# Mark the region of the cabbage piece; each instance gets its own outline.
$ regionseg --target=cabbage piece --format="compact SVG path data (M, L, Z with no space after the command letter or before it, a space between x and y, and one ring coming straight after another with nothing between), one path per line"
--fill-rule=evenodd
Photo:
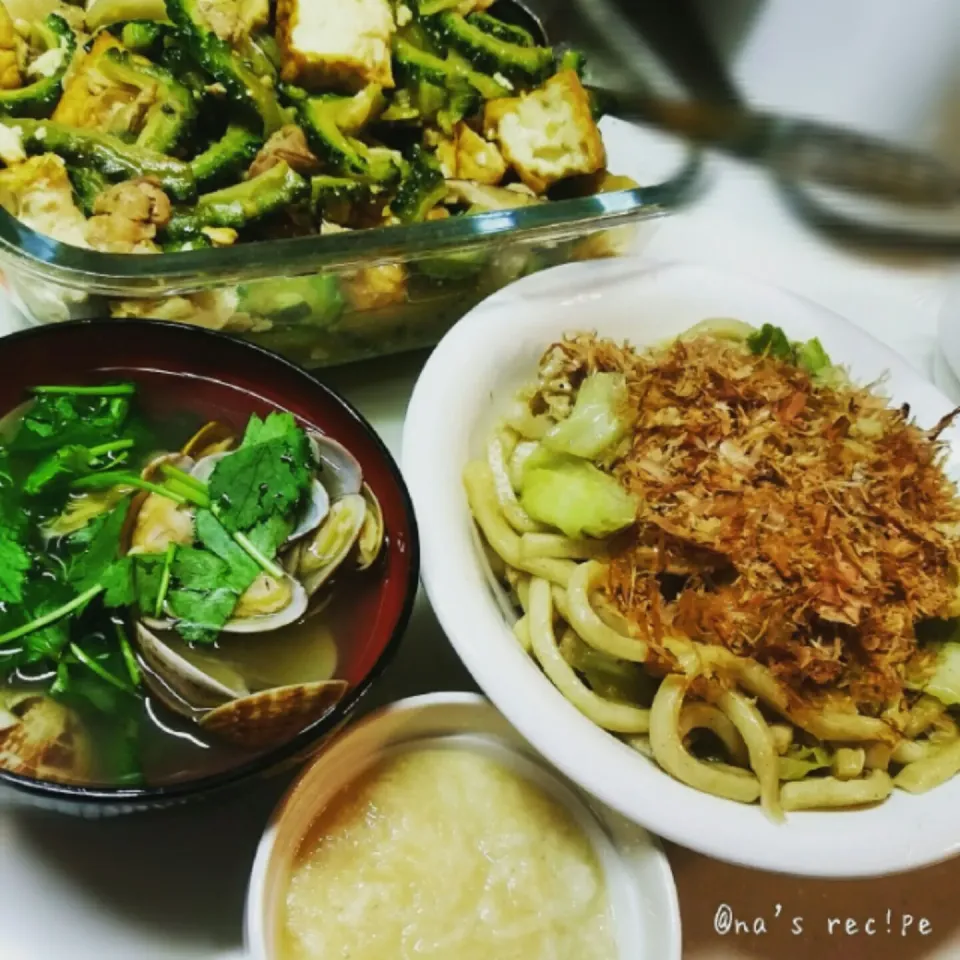
M577 395L573 409L569 417L552 428L543 439L544 445L553 451L593 460L621 441L629 431L630 425L627 384L624 375L613 373L596 373L585 378Z
M935 698L948 707L960 704L960 642L951 641L936 645L938 649L934 672L924 686L924 692Z
M797 364L812 376L816 377L829 371L832 366L830 359L817 337L796 346Z
M779 758L779 776L780 780L790 781L802 779L814 771L829 768L833 762L828 750L821 746L810 747L801 745L795 745L789 749L787 753Z
M583 459L546 450L541 446L525 463L520 494L521 505L533 519L558 529L570 538L595 537L600 538L608 536L631 525L636 517L638 502L617 480Z

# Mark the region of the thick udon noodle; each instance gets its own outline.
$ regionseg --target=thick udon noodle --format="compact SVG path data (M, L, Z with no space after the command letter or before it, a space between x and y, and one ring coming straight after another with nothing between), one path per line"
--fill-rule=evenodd
M507 584L520 615L512 629L518 641L552 683L584 716L652 759L675 779L706 793L743 803L759 802L775 820L785 811L858 806L885 800L896 786L913 793L928 791L960 772L960 730L941 703L923 694L912 707L901 734L879 718L840 711L798 709L784 684L758 661L679 634L662 640L680 668L659 681L650 703L626 703L586 684L565 652L579 644L610 663L644 664L649 656L645 641L629 633L626 622L597 589L607 580L602 541L572 539L544 528L524 511L516 492L523 461L549 425L519 403L489 437L485 459L469 463L463 476L470 509L482 535L486 555L497 578ZM779 762L800 731L832 749L829 775L781 778ZM687 333L740 341L753 329L737 321L706 321ZM726 754L723 761L700 759L687 747L688 736L697 729L711 732ZM709 692L704 700L687 698L694 678ZM890 763L902 766L893 777ZM922 738L933 730L936 739Z

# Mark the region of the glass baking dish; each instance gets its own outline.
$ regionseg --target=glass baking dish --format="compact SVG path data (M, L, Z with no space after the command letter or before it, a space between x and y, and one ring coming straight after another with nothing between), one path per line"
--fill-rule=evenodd
M0 267L17 306L31 322L46 323L89 317L151 317L192 323L242 336L277 351L307 367L320 367L431 346L476 303L517 278L566 261L616 255L637 249L642 222L674 210L692 196L700 180L701 158L678 142L642 127L609 117L601 123L612 173L630 175L640 188L449 220L157 255L108 254L65 245L32 231L0 207Z

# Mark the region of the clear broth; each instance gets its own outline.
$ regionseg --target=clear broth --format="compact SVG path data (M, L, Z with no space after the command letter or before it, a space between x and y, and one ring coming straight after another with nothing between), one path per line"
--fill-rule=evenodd
M221 635L215 645L192 648L174 635L178 650L197 665L219 658L228 670L239 666L257 680L250 689L340 678L350 680L350 640L364 632L370 617L375 615L376 574L371 570L361 575L337 577L315 597L305 618L286 628L257 635ZM124 715L124 722L136 722L137 764L142 775L133 783L116 762L116 732L113 719L70 703L90 741L93 767L87 786L158 786L213 775L250 760L259 751L245 750L206 734L197 723L173 712L143 687L143 698ZM196 381L163 371L111 371L109 381L128 380L138 386L131 417L137 417L140 437L124 469L138 470L158 452L179 451L204 423L218 419L241 435L252 412L263 414L272 408L255 396L218 384L218 390L193 390ZM0 706L5 691L47 693L53 676L48 665L40 664L5 671L0 649ZM84 614L84 635L116 629L107 611L97 605ZM38 499L30 526L62 511L62 492L53 501ZM0 442L9 438L27 409L25 404L0 420ZM17 454L10 459L16 475L25 475L45 453ZM235 402L228 406L209 399L227 392ZM57 540L47 543L46 554L56 556L59 548ZM0 626L6 610L0 603Z

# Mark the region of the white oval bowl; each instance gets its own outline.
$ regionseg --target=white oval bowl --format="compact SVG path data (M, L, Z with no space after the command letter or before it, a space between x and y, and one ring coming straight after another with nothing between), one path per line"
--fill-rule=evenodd
M247 953L254 960L275 960L285 897L298 847L331 798L378 761L403 750L427 748L459 748L480 751L508 765L563 803L582 827L597 852L605 874L614 918L614 928L621 960L681 960L680 910L670 867L657 841L637 826L582 793L543 762L483 696L466 693L438 693L405 699L375 712L336 737L302 773L276 809L259 844L248 889L245 922Z
M644 346L676 336L706 317L734 317L758 326L765 322L781 326L792 340L819 337L833 361L847 365L854 380L867 384L887 374L885 389L897 403L908 402L920 425L931 426L953 407L948 400L893 352L833 312L785 291L726 272L690 264L652 264L639 258L567 265L527 278L491 297L458 323L431 355L418 382L406 417L402 467L415 505L421 537L422 577L432 605L451 643L484 692L532 745L573 781L628 818L673 841L719 859L782 873L830 877L875 876L907 870L948 858L960 850L960 777L922 796L897 791L887 802L865 810L791 813L784 825L773 824L759 809L701 793L671 778L652 762L590 722L555 689L516 642L488 580L487 565L478 548L460 477L466 462L483 454L484 439L518 388L532 380L543 351L566 332L594 330L603 336ZM943 435L956 451L957 431L953 427Z

